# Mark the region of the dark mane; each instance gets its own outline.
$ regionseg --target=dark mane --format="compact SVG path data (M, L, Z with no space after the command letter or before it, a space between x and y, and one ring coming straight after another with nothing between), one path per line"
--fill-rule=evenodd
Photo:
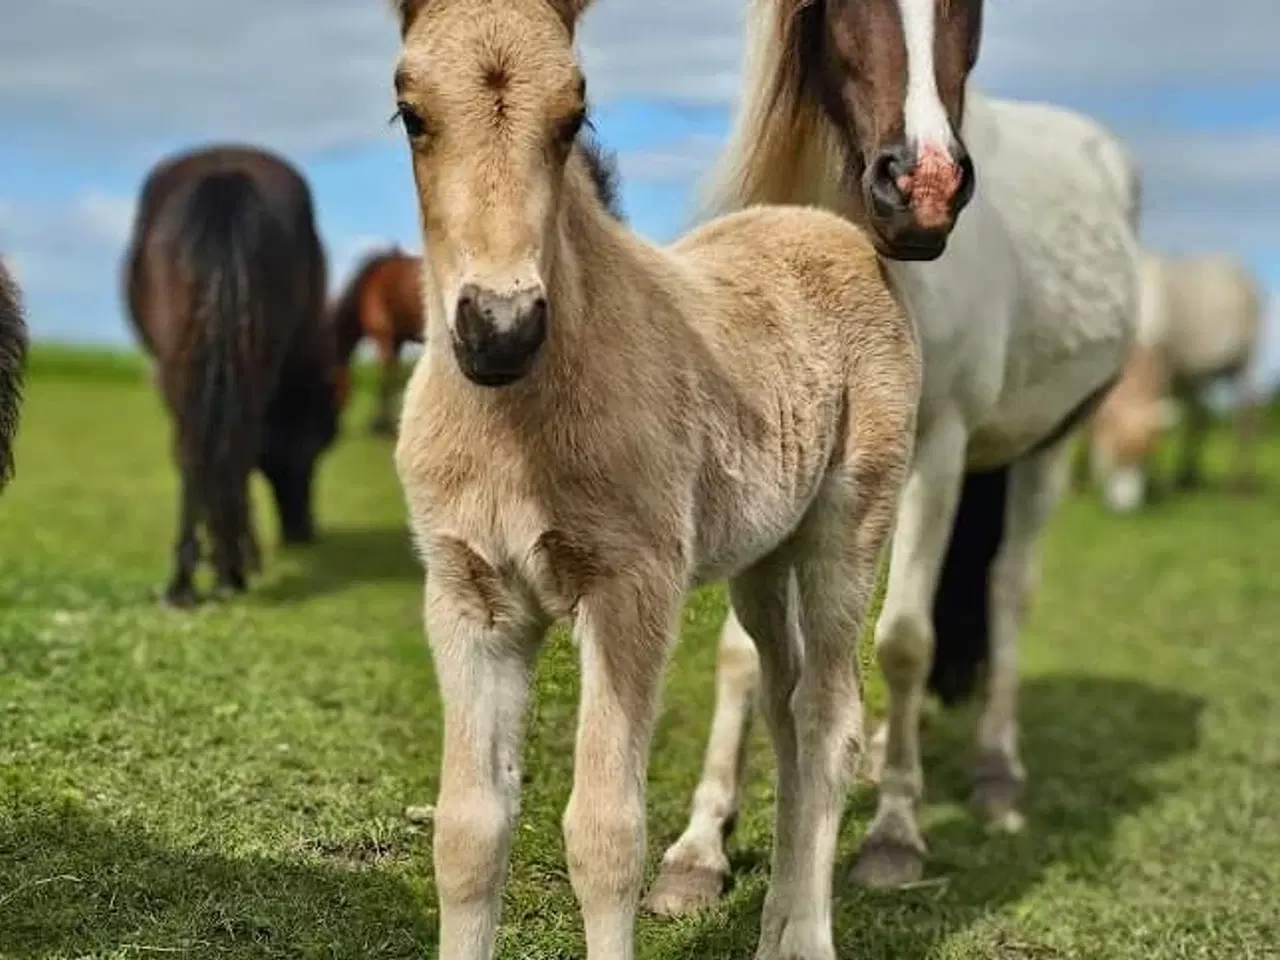
M625 222L625 216L621 208L620 187L620 175L615 151L606 149L594 134L594 130L587 126L578 140L579 153L585 161L599 200L613 218L621 222Z

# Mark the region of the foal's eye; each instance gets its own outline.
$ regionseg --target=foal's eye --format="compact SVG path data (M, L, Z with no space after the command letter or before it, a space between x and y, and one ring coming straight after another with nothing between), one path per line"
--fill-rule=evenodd
M417 140L427 135L427 127L423 118L411 106L404 102L398 102L394 113L391 118L390 123L399 120L409 140Z
M557 138L562 146L568 146L576 139L586 120L586 113L584 109L576 112L562 122L557 129Z

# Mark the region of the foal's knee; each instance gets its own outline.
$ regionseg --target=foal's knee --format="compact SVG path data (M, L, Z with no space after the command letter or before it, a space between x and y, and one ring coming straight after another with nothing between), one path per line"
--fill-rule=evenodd
M645 837L645 816L642 804L611 791L607 796L601 793L588 796L574 791L563 818L563 831L571 882L580 901L587 902L597 899L613 901L637 898L643 879L643 864Z
M903 612L882 616L877 626L875 640L877 660L890 686L904 686L917 683L928 671L933 653L934 633L932 624L925 613Z
M510 836L512 819L497 798L487 798L470 794L462 797L450 798L441 797L434 819L434 854L438 895L443 903L461 904L488 899L503 870Z

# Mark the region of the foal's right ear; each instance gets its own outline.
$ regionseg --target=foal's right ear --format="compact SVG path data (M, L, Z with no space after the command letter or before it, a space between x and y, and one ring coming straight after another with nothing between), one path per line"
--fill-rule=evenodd
M551 4L561 16L570 32L573 33L578 20L594 0L550 0Z

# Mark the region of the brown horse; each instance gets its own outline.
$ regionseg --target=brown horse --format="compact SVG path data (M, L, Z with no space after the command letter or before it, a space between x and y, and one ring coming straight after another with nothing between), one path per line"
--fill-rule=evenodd
M338 353L345 401L351 356L363 338L368 337L375 342L379 355L381 374L377 406L369 428L375 433L393 433L395 422L392 405L400 354L405 343L423 341L423 319L419 275L421 264L420 258L403 252L397 245L367 255L331 308L332 321L338 340Z
M0 261L0 489L4 489L14 473L13 443L18 425L21 406L24 368L28 344L28 333L18 288Z
M332 330L323 322L326 268L308 185L288 161L255 148L224 146L197 150L164 160L145 179L126 262L126 296L133 328L156 365L156 382L175 423L175 456L182 477L175 571L165 596L172 605L189 606L198 599L192 580L200 555L196 528L203 523L209 532L219 594L244 591L247 570L257 570L259 559L250 510L248 479L255 466L264 472L273 491L285 542L309 542L314 536L311 501L314 465L336 435L339 396Z

